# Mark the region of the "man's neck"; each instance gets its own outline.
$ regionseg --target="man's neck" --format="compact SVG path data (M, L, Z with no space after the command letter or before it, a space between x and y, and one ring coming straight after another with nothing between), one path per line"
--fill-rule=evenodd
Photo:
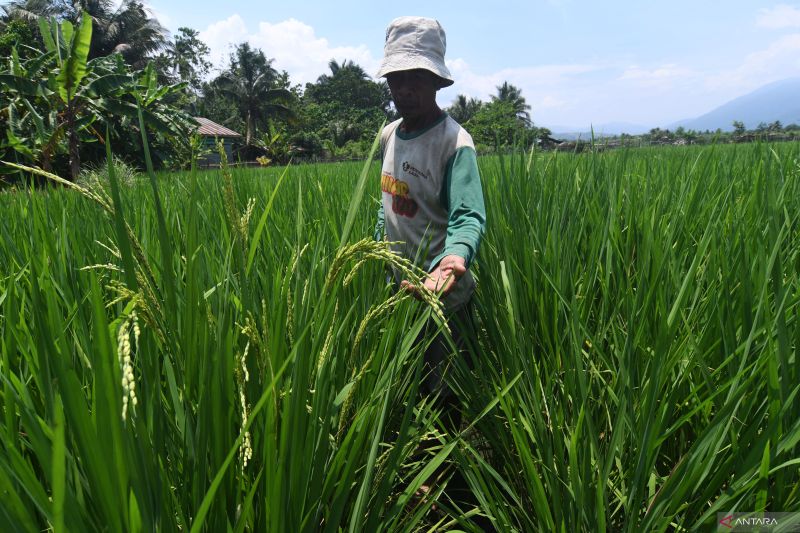
M412 133L426 129L440 119L444 112L437 105L427 113L414 117L404 117L399 127L404 133Z

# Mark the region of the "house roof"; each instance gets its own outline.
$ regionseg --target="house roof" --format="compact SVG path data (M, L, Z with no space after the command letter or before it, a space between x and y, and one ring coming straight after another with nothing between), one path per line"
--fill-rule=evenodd
M242 136L238 133L203 117L193 117L199 123L198 134L202 136L229 137L240 137Z

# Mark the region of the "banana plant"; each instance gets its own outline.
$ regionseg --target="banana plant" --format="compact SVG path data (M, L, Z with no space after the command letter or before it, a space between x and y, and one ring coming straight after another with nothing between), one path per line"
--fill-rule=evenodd
M47 52L24 63L20 62L17 53L13 51L8 73L0 74L0 86L9 96L9 102L3 113L8 117L6 134L8 145L24 158L34 160L42 169L51 170L53 156L66 152L69 157L71 178L75 180L80 170L80 148L81 138L98 118L98 96L113 93L133 81L129 75L111 72L106 68L95 68L97 63L87 61L93 21L85 14L77 29L68 21L60 22L39 20L39 26Z
M92 32L92 18L85 12L77 29L68 21L64 21L59 25L52 19L49 24L42 19L38 20L46 47L51 51L55 51L58 62L59 70L57 75L50 77L50 87L61 109L62 121L68 140L68 148L70 163L70 173L73 180L77 179L80 169L79 130L88 127L93 120L92 114L82 113L83 109L89 102L82 93L86 86L81 84L88 74L87 64Z
M186 84L159 86L153 69L150 65L142 73L132 74L118 54L87 60L92 31L92 18L86 14L76 28L70 22L40 19L39 26L47 52L23 63L14 51L6 68L0 68L0 91L9 98L0 100L0 118L5 124L5 146L14 150L20 158L33 162L41 168L51 171L54 156L68 154L71 179L75 180L80 172L82 143L92 141L103 142L103 138L98 132L108 128L119 133L136 129L138 108L142 109L145 126L163 137L186 139L191 127L191 118L166 103L174 93L182 90Z
M269 159L284 164L289 160L296 149L290 142L284 130L276 128L271 122L268 126L268 132L262 134L261 138L256 140L256 146L264 150Z
M46 83L47 74L51 69L55 54L50 51L27 61L20 61L16 48L12 48L12 52L5 68L0 67L0 88L5 96L0 109L0 120L6 133L0 146L4 153L9 147L24 159L32 161L45 170L50 171L52 158L60 152L64 128L58 126L56 114L41 111L41 101L47 100L51 92Z
M180 110L163 105L165 101L173 100L179 95L183 93L189 83L185 82L169 85L159 85L156 72L151 62L141 73L137 81L138 90L136 94L137 104L142 110L146 126L164 135L172 135L177 131L183 131L189 128L194 129L194 122L189 115ZM184 141L188 139L188 135L182 137Z

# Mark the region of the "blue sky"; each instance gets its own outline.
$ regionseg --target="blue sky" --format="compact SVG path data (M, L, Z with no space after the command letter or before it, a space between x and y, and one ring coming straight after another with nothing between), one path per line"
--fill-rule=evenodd
M256 2L205 0L147 0L147 4L163 24L173 32L183 25L197 29L212 50L215 63L221 65L232 44L246 40L262 49L278 68L287 70L295 84L311 81L326 71L329 59L351 59L372 73L380 62L386 25L394 16L419 15L438 18L448 34L447 60L457 84L439 93L439 104L446 106L460 93L486 100L504 80L519 86L531 107L534 123L578 128L613 122L626 122L651 127L691 118L774 80L800 76L800 0L765 1L753 0L701 0L580 2L576 0L421 2L378 3L353 0L336 1Z

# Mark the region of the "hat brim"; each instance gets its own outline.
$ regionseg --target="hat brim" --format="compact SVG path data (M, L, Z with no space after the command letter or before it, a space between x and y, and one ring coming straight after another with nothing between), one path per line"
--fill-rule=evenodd
M434 60L424 55L414 53L404 52L402 53L396 53L384 58L378 71L376 77L383 77L393 72L418 69L428 70L440 79L440 88L451 86L454 82L448 68L440 61Z

